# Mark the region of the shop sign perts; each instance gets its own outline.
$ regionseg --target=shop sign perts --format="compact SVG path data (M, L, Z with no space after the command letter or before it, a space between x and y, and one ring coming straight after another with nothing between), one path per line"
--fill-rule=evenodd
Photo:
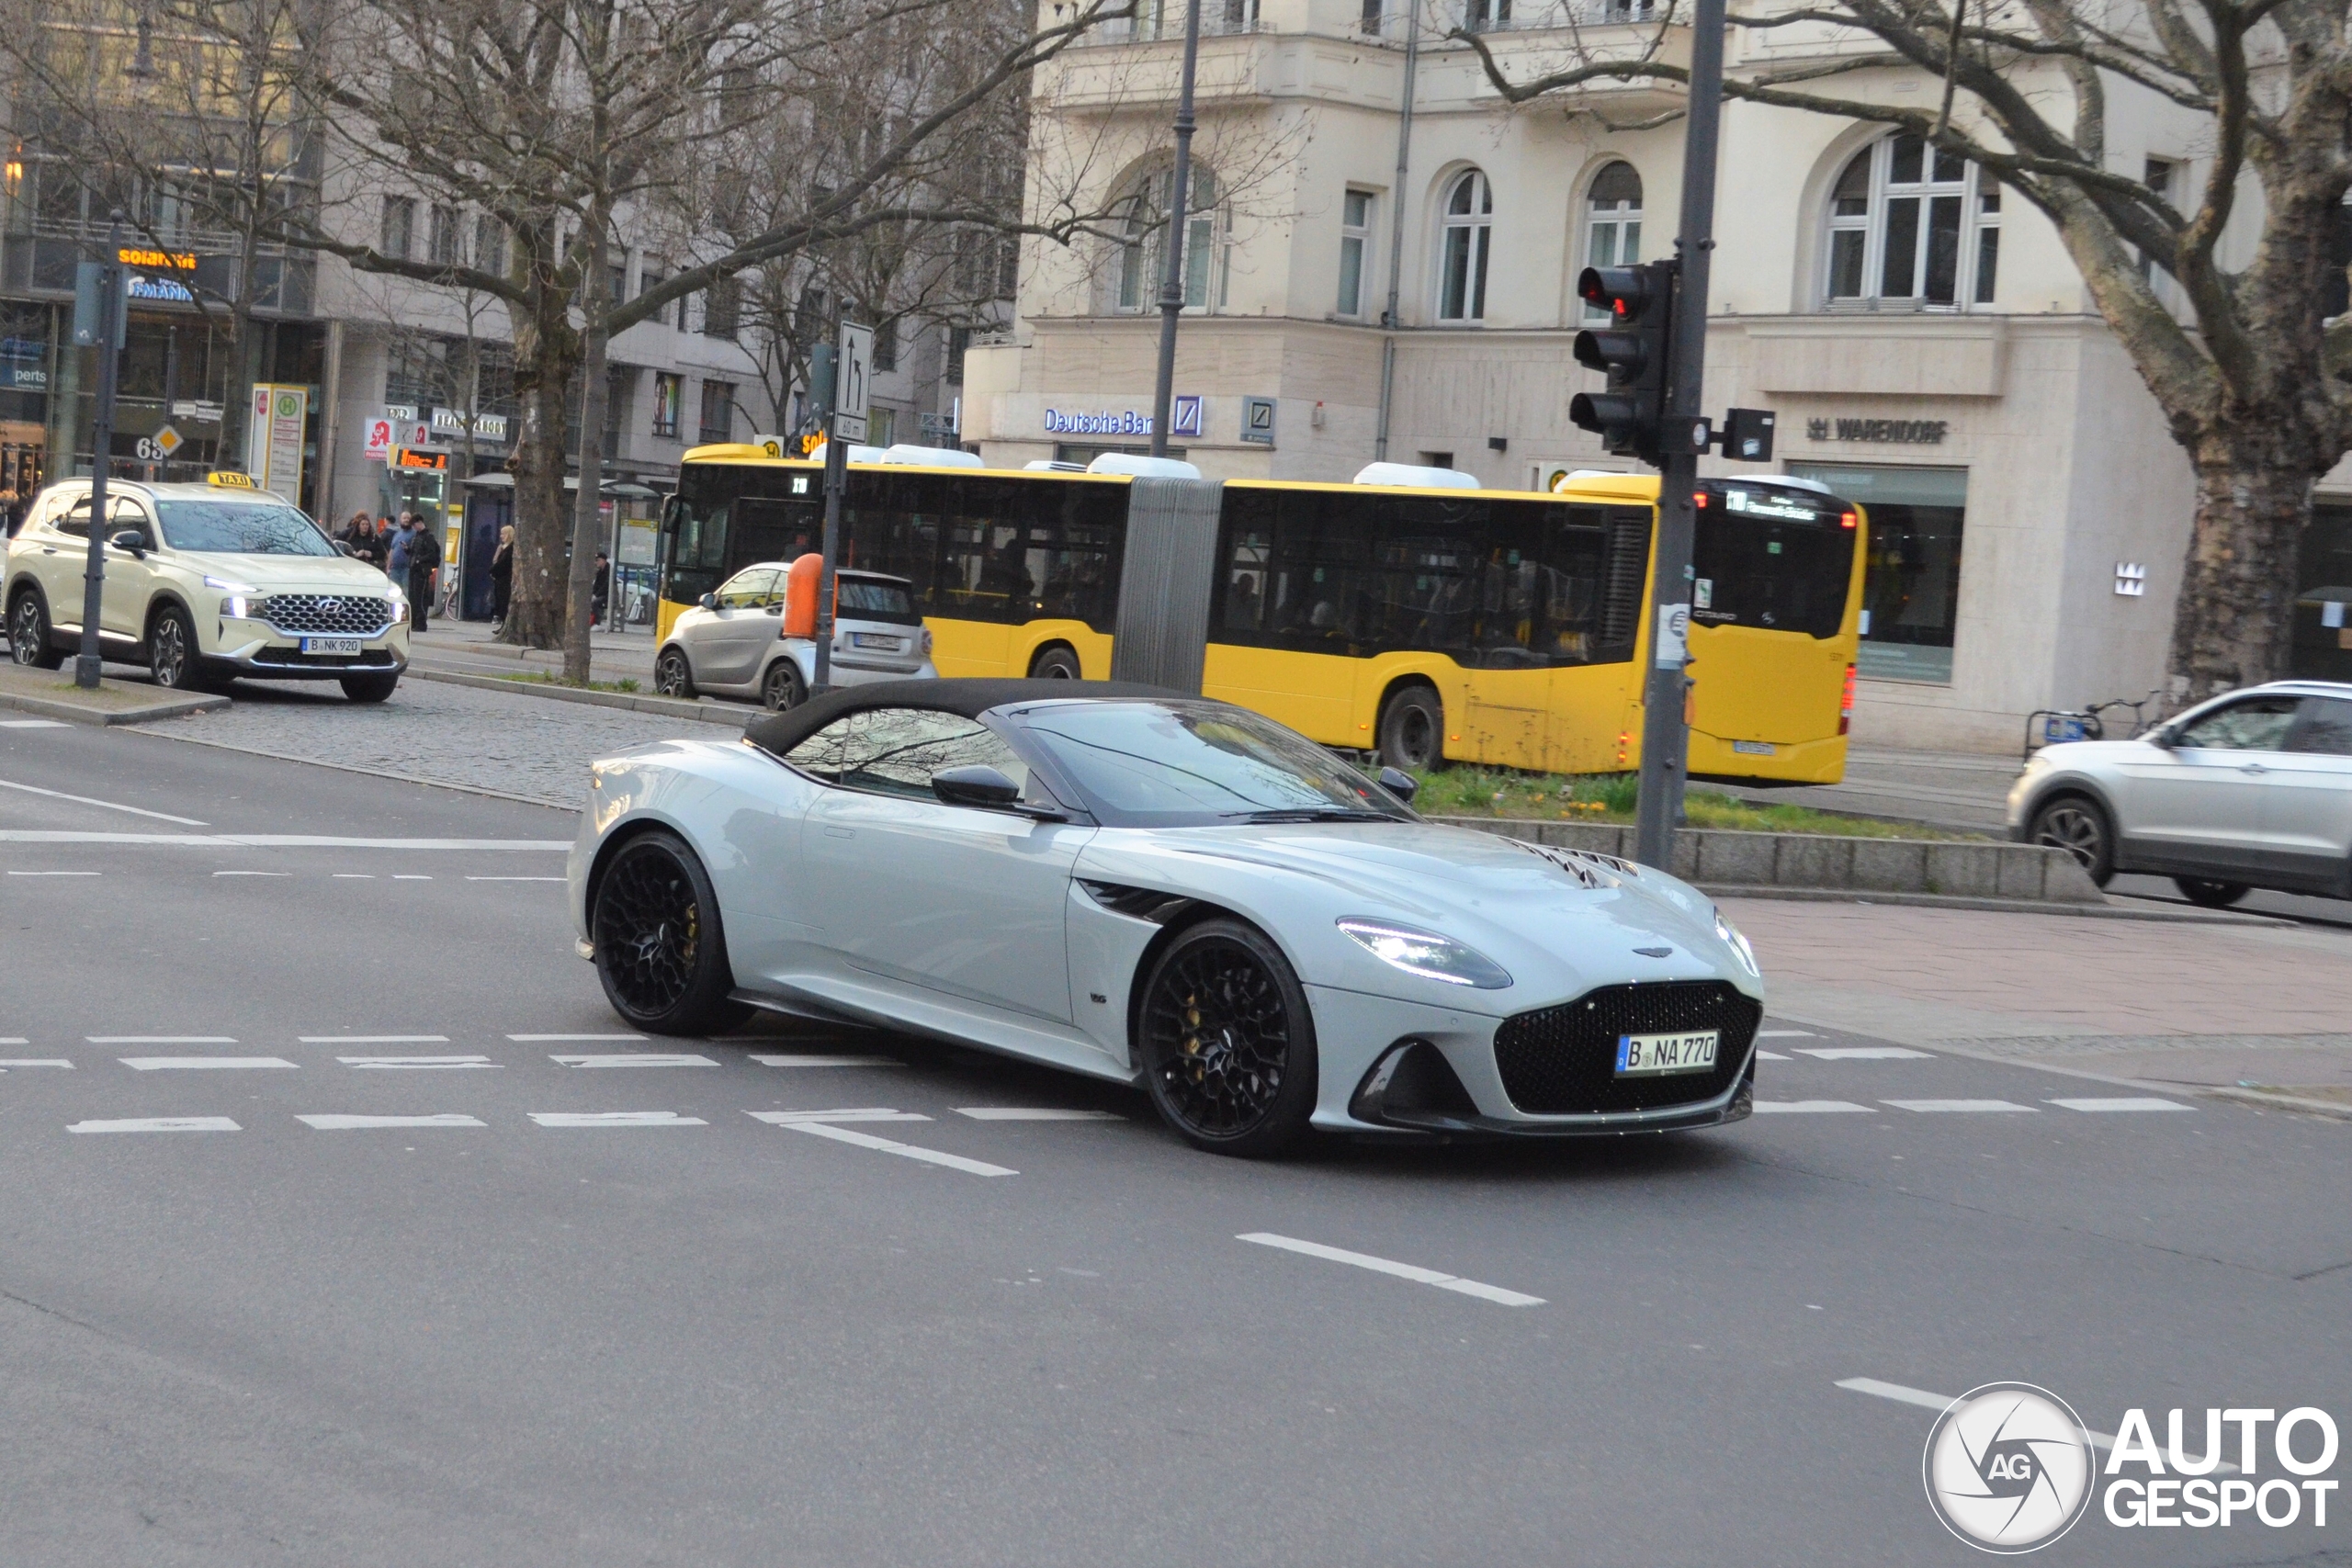
M1849 418L1810 418L1805 424L1809 440L1850 442L1888 445L1942 445L1951 422L1940 420L1899 420Z

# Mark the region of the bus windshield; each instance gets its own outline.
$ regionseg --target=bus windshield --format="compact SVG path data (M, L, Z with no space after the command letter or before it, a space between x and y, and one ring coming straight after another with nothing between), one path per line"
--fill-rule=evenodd
M1781 488L1724 482L1703 485L1696 522L1691 618L1704 626L1736 625L1826 638L1838 634L1850 585L1857 527L1847 520L1855 516L1852 507L1829 496L1817 497Z

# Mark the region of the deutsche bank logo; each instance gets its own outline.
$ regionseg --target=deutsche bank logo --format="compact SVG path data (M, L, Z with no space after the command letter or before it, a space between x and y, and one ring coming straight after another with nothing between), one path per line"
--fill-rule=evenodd
M2016 1554L2032 1551L2063 1536L2084 1514L2095 1487L2096 1469L2088 1433L2069 1405L2044 1389L2017 1382L1982 1385L1951 1403L1930 1429L1922 1463L1928 1498L1940 1521L1963 1541L1991 1553Z

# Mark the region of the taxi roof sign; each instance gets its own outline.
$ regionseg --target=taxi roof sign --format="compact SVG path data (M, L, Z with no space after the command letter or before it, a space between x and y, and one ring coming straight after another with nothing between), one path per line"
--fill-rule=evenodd
M252 477L243 472L230 471L214 471L207 475L207 483L214 487L250 490L257 488Z

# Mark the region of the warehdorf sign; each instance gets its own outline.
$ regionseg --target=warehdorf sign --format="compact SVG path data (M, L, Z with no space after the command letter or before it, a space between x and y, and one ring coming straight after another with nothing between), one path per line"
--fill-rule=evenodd
M1806 423L1806 434L1811 440L1905 445L1941 445L1948 429L1948 420L1902 420L1848 418L1810 418Z

